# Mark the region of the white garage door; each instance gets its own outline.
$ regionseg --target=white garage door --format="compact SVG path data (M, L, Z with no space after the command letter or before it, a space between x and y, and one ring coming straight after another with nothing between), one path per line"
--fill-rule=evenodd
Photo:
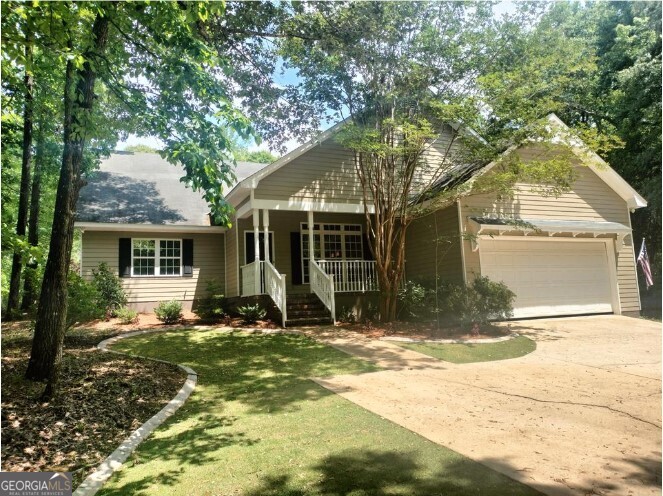
M481 273L494 281L503 281L516 295L514 307L514 318L613 312L612 303L613 290L610 275L607 250L609 245L601 241L563 241L550 239L544 240L512 240L502 239L482 239L480 243Z

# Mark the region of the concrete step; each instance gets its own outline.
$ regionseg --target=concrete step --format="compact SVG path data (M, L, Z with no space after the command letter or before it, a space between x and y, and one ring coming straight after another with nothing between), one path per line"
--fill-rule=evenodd
M288 318L286 322L286 327L292 327L314 325L324 325L332 323L330 316L324 316L326 317L312 318L307 317L301 318L296 318L292 319Z
M324 317L329 318L330 314L326 309L321 311L319 310L291 311L288 310L287 314L288 318L320 318Z

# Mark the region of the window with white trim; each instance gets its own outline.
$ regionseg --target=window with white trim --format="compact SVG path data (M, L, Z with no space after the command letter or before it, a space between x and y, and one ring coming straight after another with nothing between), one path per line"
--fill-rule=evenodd
M182 276L182 239L132 239L132 276Z
M314 248L314 256L316 260L363 260L362 226L358 224L314 224L313 228ZM309 246L308 223L301 223L302 273L302 282L306 284L309 280Z

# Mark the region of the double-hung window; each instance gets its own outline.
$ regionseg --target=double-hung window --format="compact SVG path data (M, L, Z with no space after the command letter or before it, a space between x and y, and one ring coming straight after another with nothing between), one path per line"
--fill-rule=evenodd
M178 239L132 239L132 276L182 276L182 240Z

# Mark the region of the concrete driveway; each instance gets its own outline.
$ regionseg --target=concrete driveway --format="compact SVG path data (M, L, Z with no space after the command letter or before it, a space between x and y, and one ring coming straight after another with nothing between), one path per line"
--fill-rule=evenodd
M327 335L324 340L337 348L374 361L384 367L384 371L356 376L341 376L315 380L320 384L371 411L550 495L601 494L640 495L661 494L661 325L653 322L616 315L511 322L512 329L537 341L537 351L525 357L497 362L457 365L441 362L383 341L369 341L360 337Z

